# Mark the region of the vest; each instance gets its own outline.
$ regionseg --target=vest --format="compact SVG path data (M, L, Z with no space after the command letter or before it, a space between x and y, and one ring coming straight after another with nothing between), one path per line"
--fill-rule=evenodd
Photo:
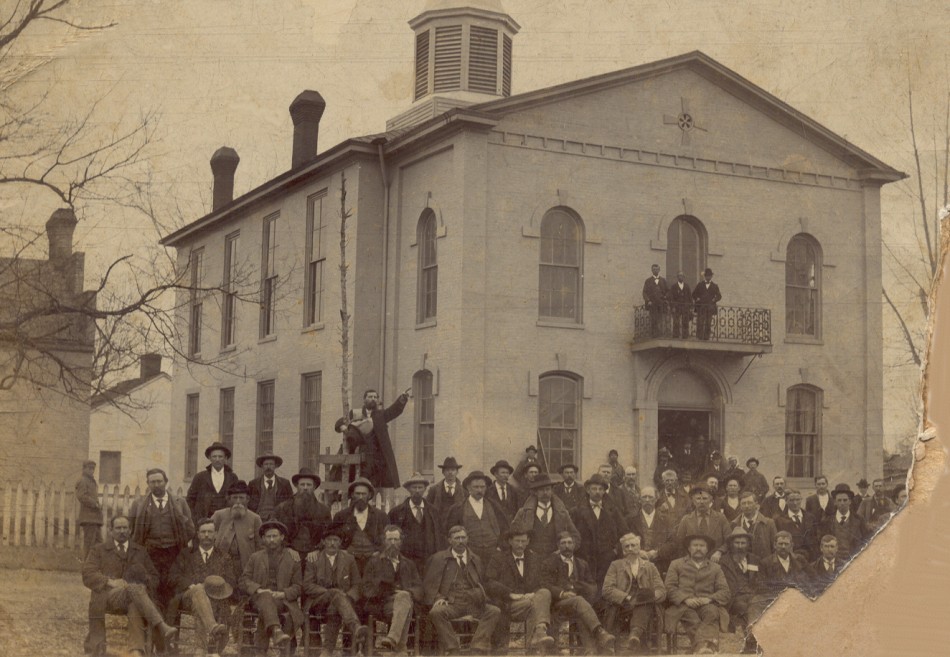
M146 547L159 548L168 548L176 545L172 513L167 496L163 509L159 510L151 499L148 500L146 515L146 526L145 531L146 541Z
M276 508L276 476L275 478L274 485L269 491L266 486L266 480L261 480L261 492L257 512L263 521L271 519L274 515Z
M463 508L463 524L468 534L470 548L476 551L494 548L497 544L500 530L497 520L494 515L494 511L488 502L483 499L483 506L482 519L478 518L470 503L466 501Z
M366 531L359 529L359 526L354 523L355 528L352 534L352 539L347 551L355 557L365 557L370 555L376 551L376 548Z
M551 510L551 517L545 527L534 514L533 533L530 544L533 551L538 554L546 555L556 550L557 546L557 530L555 526L553 504Z

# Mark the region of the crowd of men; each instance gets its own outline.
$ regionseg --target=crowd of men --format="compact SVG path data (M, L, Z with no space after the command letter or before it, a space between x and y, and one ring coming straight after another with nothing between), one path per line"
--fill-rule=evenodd
M744 653L757 650L749 627L780 592L791 585L812 596L821 592L907 497L903 490L888 495L881 480L859 483L860 495L843 482L830 489L826 477L815 477L815 492L806 498L777 475L769 486L751 457L743 469L723 466L716 451L695 484L684 487L674 469L657 470L659 484L641 485L637 467L620 465L615 453L582 483L576 466L566 463L550 474L532 444L517 467L500 459L488 471L472 470L460 478L464 466L449 456L439 467L442 477L433 483L417 472L401 484L409 496L387 513L375 506L376 486L362 476L349 484L347 505L334 515L316 494L322 478L305 467L288 480L277 474L283 459L270 453L256 459L261 475L246 484L226 466L231 454L227 446L215 442L204 452L210 463L183 500L167 490L167 476L160 468L147 471L148 493L134 502L128 515L113 516L109 541L101 544L88 535L82 582L92 590L86 653L105 655L105 613L127 614L129 651L143 655L149 640L159 653L176 642L176 620L183 609L196 617L196 654L220 655L248 608L259 617L258 647L295 645L314 614L320 617L323 647L332 652L343 627L349 647L357 652L367 640L369 614L389 624L378 645L397 655L405 655L411 626L416 628L416 650L424 654L456 654L460 649L458 618L476 619L469 649L476 654L504 654L508 651L510 624L524 622L524 647L535 655L555 652L561 621L571 621L586 652L637 654L653 622L685 629L695 653L714 653L730 623L741 634ZM101 515L96 494L80 496L88 524ZM95 489L94 462L86 462L78 487Z

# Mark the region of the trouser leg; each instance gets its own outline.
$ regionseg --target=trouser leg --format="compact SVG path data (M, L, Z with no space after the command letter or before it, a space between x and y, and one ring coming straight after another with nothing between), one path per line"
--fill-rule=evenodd
M208 633L217 623L211 602L202 585L191 586L184 594L182 598L196 619L196 645L207 646L209 637Z
M155 626L164 623L164 617L150 598L147 591L144 586L137 584L129 584L127 589L132 602L138 610L140 614L147 622L149 626Z
M458 651L460 648L459 639L452 626L450 620L465 615L465 611L462 607L450 604L442 604L440 605L433 605L428 614L429 620L434 628L438 638L440 648L444 651Z
M525 629L526 637L526 641L530 641L538 624L544 624L550 627L551 621L551 595L549 589L542 588L535 592L531 600L531 605L527 615ZM507 624L503 618L500 624Z
M335 589L331 593L331 601L330 608L332 612L339 616L347 627L361 624L350 599L342 590Z
M92 524L84 524L81 525L83 532L83 544L82 559L85 561L89 553L94 546L102 541L101 534L101 526Z
M145 651L145 634L146 622L137 604L133 602L128 605L128 609L126 613L127 619L127 628L128 644L130 651L133 650Z
M408 637L408 630L413 608L413 603L411 594L406 591L397 591L391 600L392 609L388 635L391 640L396 643L399 650L405 650Z
M699 623L696 633L696 642L710 641L718 644L719 636L719 608L714 605L711 604L702 606L698 609Z
M482 651L488 651L491 646L491 638L500 619L501 612L499 608L490 604L485 604L481 610L474 610L478 619L478 623L472 641L472 649Z
M275 625L280 626L278 610L276 602L270 593L256 593L250 597L261 618L261 619L266 630Z
M653 613L653 605L646 604L640 605L633 608L630 613L629 628L629 635L641 638L645 635L648 626Z

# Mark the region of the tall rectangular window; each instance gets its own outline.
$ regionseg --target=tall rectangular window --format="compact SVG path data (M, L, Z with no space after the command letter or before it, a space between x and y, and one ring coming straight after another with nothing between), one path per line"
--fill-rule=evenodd
M193 357L199 355L201 350L202 302L203 293L200 289L203 283L203 247L192 251L190 258L190 303L188 355Z
M100 451L99 456L99 484L121 484L121 451Z
M787 389L786 408L786 477L814 478L820 472L821 430L820 424L821 390L810 386L798 385Z
M327 192L324 190L308 198L305 253L306 259L304 313L304 326L311 326L323 322L324 266L325 265L324 240L325 223L324 208Z
M235 232L225 237L224 265L223 282L222 286L223 292L221 343L222 349L235 345L236 335L237 283L239 232Z
M229 450L234 451L234 411L235 389L231 387L221 389L219 399L219 438L222 443L227 446Z
M432 473L434 468L434 448L435 400L433 394L433 374L427 370L421 370L412 377L415 414L415 469L420 472Z
M275 214L266 217L263 221L261 275L260 326L260 333L259 337L264 338L273 335L275 331L276 315L276 300L278 276L276 272L277 258L276 254L277 246L277 220L279 215Z
M580 219L562 208L555 208L545 213L540 225L539 318L582 323L583 246L584 242L583 229Z
M580 440L581 382L577 379L561 374L550 374L540 377L538 394L539 404L539 427L540 446L548 471L555 472L564 464L576 463Z
M186 396L186 401L185 418L186 422L185 433L185 474L186 480L194 477L197 472L199 440L199 393L194 393Z
M275 384L273 380L258 382L257 395L257 436L255 457L273 452L273 432L274 422Z
M417 239L419 252L418 261L418 269L419 273L417 299L417 323L422 323L436 319L437 312L438 267L437 256L437 226L436 217L432 209L427 209L421 215L417 228Z
M301 375L301 396L300 463L301 467L310 467L314 472L318 472L321 436L320 431L322 404L322 374L318 372Z

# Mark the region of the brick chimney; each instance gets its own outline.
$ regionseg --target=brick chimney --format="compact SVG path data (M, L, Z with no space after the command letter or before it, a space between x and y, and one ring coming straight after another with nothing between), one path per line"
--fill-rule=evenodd
M210 162L214 180L213 187L212 211L216 210L233 200L234 175L240 159L237 153L234 149L225 146L218 149L212 156Z
M159 375L161 371L162 355L155 353L141 355L140 362L140 379L144 381Z
M49 242L49 262L63 262L69 259L73 252L72 245L74 230L78 222L73 211L68 208L62 208L54 211L46 224L46 229Z
M289 108L294 127L292 161L292 169L316 156L318 142L319 124L326 107L326 102L318 92L311 90L305 90L294 99Z

